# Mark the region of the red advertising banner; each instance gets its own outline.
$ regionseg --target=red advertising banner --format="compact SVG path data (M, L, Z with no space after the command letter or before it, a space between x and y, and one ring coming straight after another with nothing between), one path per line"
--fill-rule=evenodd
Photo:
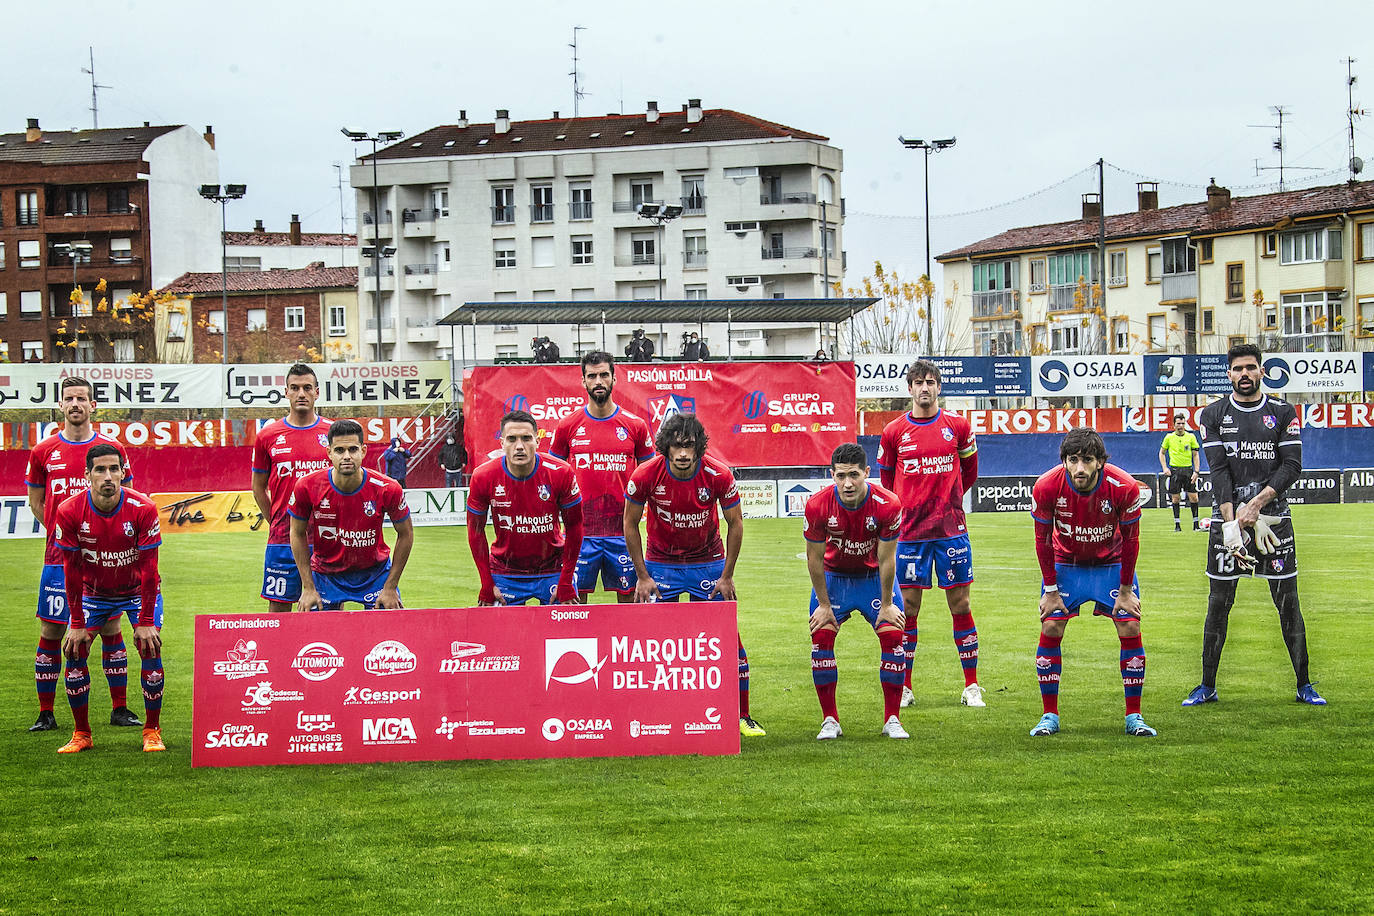
M505 759L690 754L725 755L739 752L736 605L732 602L673 604L669 613L657 605L550 606L261 615L200 615L195 620L192 766L223 766L458 759Z
M762 467L827 464L834 447L856 437L856 408L853 364L848 362L807 363L796 361L768 363L617 364L615 398L620 405L647 420L655 433L666 417L679 412L698 414L711 436L711 453L729 465ZM517 409L529 411L541 425L541 447L546 448L557 421L586 403L578 366L570 365L478 366L465 381L466 446L474 463L499 452L499 418L508 411Z

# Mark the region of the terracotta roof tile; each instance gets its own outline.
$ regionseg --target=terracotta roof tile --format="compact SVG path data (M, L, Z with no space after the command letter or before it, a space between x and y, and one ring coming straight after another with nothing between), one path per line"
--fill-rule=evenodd
M356 267L326 267L313 269L290 269L228 273L224 276L229 292L261 292L309 290L351 289L357 287L358 271ZM207 273L185 273L159 292L195 295L206 293L220 293L223 287L221 272Z
M226 245L251 247L256 246L268 247L287 246L291 244L288 232L227 231L223 234ZM352 234L326 233L302 233L300 245L304 247L354 247L357 243L357 236Z
M139 161L151 142L164 134L178 129L181 125L97 129L73 131L53 131L44 129L40 140L28 143L25 133L0 134L0 162L15 162L57 164Z

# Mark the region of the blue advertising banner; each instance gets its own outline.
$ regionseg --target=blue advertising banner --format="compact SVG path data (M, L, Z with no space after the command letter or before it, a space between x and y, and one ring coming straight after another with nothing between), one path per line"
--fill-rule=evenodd
M931 357L930 361L936 364L941 371L942 393L945 396L983 397L1000 396L1030 396L1029 359L1014 357Z
M1165 394L1223 394L1231 392L1231 388L1226 372L1226 354L1183 354L1179 355L1144 355L1144 387L1146 395Z

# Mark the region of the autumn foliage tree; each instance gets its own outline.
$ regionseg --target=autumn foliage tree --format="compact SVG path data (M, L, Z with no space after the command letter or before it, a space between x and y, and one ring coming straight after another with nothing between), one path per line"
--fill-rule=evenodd
M927 308L934 293L934 286L924 274L917 281L903 281L897 273L886 271L880 261L875 261L872 276L864 277L858 286L844 289L837 282L835 292L854 298L875 298L879 300L853 317L854 348L857 354L913 353L922 351L925 338Z

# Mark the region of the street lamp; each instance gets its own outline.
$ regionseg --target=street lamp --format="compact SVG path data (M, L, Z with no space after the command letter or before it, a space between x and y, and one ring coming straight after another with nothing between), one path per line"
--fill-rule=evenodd
M72 267L72 283L74 292L77 285L77 266L83 262L89 262L93 248L91 242L84 241L57 243L52 246L53 250L63 252L69 257ZM73 302L73 346L72 363L78 362L79 327L80 307Z
M637 212L638 216L655 223L659 229L659 241L655 255L658 268L657 298L661 301L663 297L663 285L662 256L666 234L666 224L682 215L683 207L679 205L671 205L646 203L641 205ZM660 320L660 338L659 345L661 354L667 351L663 328L663 322Z
M227 305L227 201L240 199L246 195L246 184L226 184L222 193L219 184L200 185L199 194L206 200L217 202L221 205L222 222L221 241L222 252L221 265L222 269L221 350L222 367L227 374L228 329L229 319ZM227 399L222 405L222 418L227 419ZM227 380L222 378L221 384L226 384Z
M925 247L926 277L928 282L934 282L931 278L930 211L929 204L929 158L932 152L940 151L954 146L957 138L930 141L922 140L907 140L899 135L899 141L906 149L919 149L924 151L924 183ZM930 353L934 354L933 337L933 295L928 299L926 320L927 344Z
M404 137L403 131L383 131L373 134L345 127L341 129L342 134L354 142L370 142L372 146L371 160L373 177L372 190L372 211L374 227L378 227L380 219L379 204L379 190L377 158L378 143L391 143ZM374 308L377 326L376 359L379 363L382 359L381 281L381 266L379 257L375 263L376 273ZM374 241L379 241L380 237L378 228L374 228ZM395 248L389 248L390 253L395 254ZM384 253L383 257L391 256Z

